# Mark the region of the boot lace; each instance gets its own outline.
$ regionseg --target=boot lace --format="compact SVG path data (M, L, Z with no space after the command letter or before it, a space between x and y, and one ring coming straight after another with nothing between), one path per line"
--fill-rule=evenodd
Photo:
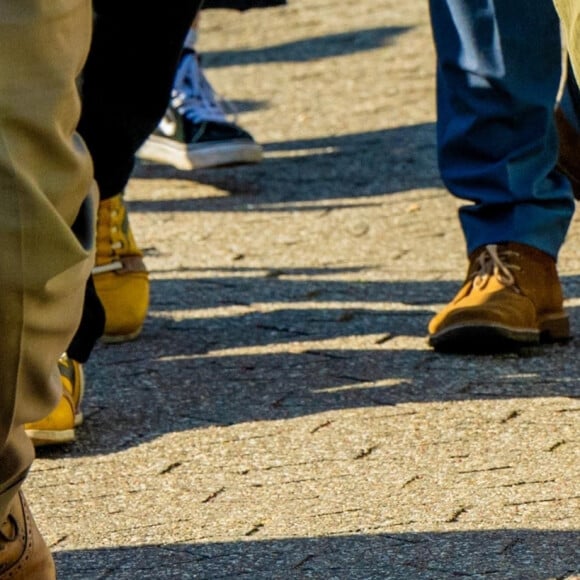
M512 272L522 270L517 264L509 262L510 258L520 256L517 252L509 250L502 250L500 254L497 244L488 244L482 253L478 256L477 261L478 269L471 276L474 287L480 289L486 286L486 285L493 276L503 285L510 288L519 293L521 292L517 285L515 278Z
M97 222L97 263L93 269L93 274L97 274L124 269L123 257L129 255L137 255L139 251L129 225L128 214L120 199L113 198L108 205L102 204L99 208L99 216Z
M209 121L227 123L226 114L215 92L204 74L199 62L197 54L193 52L187 52L182 58L176 74L172 96L172 106L182 115L194 123L199 123Z

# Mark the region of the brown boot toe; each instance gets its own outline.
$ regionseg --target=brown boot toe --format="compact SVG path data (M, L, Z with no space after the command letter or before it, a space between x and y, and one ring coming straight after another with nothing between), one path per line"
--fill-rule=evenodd
M0 580L55 580L56 576L54 561L33 519L28 506L21 492L15 498L6 519L0 526Z

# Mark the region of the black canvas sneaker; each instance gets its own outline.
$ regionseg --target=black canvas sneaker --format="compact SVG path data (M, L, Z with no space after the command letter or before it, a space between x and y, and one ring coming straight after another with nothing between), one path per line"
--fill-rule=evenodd
M138 158L146 161L171 165L177 169L186 170L258 162L262 159L262 147L256 143L250 134L233 122L228 121L226 113L219 103L215 93L203 72L198 55L194 50L185 48L183 51L176 75L170 103L165 115L154 132L137 153Z

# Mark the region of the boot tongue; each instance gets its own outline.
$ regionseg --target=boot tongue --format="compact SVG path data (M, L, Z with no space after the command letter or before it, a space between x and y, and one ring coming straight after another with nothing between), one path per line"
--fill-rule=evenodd
M517 289L516 281L513 272L520 270L519 266L510 261L516 258L520 255L516 252L494 244L486 245L479 255L475 254L472 260L470 271L470 276L473 281L474 287L482 289L491 281L495 279L502 286Z

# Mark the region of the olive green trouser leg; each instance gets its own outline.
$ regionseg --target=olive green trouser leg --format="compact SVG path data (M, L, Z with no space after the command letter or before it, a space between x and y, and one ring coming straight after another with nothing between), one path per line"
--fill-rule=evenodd
M85 282L93 263L94 215L92 164L82 141L75 132L80 106L75 83L89 48L92 19L90 0L0 0L0 522L34 458L34 451L24 432L23 424L45 417L59 400L61 389L56 361L67 346L80 318Z

